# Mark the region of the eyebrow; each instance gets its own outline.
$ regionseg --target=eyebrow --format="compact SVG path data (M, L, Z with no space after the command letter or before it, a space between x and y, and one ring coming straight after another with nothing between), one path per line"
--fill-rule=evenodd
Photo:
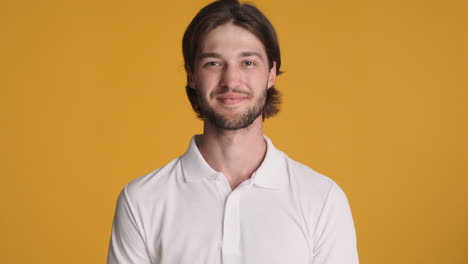
M246 57L255 56L261 58L262 58L261 54L257 52L242 52L240 57Z
M208 53L204 53L200 54L199 59L200 60L207 58L221 58L221 56L219 53L213 52L206 52ZM251 51L253 52L248 51L246 52L241 52L240 56L238 57L246 57L255 56L261 58L262 58L261 54L257 52Z
M204 53L200 54L199 59L200 60L207 58L221 58L221 55L217 53L213 52L207 52L209 53Z

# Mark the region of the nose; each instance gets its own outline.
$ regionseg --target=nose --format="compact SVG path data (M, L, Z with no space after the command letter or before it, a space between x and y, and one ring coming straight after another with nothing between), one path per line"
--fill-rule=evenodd
M240 70L235 67L231 65L228 65L224 67L221 78L220 83L220 84L223 88L234 89L239 87L241 83L241 75Z

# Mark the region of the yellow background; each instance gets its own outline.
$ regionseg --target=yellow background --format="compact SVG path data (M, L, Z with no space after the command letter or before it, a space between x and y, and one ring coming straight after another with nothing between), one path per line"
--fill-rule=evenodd
M466 193L468 170L468 48L468 0L326 1L295 0L285 1L255 0L277 28L281 43L284 75L279 78L277 86L284 94L281 115L266 122L266 132L277 146L291 157L334 179L347 192L356 224L361 263L452 263L466 263L468 238L468 201ZM192 135L201 132L201 122L195 118L184 92L185 78L181 53L181 38L186 26L197 11L209 1L202 0L168 1L20 1L0 0L0 67L1 219L0 263L105 263L111 226L117 195L126 183L159 167L184 152Z

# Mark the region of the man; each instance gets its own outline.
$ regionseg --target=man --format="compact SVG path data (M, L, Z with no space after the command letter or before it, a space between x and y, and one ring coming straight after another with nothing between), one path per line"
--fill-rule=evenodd
M277 264L325 264L358 263L354 226L349 206L345 194L332 180L291 159L274 147L271 141L263 135L263 119L278 113L278 92L274 87L276 77L280 72L280 53L275 31L264 15L254 6L233 1L216 1L203 8L196 16L186 30L183 40L183 51L188 84L186 88L189 99L198 116L204 120L204 133L193 137L186 153L158 170L130 182L120 194L116 209L108 258L108 263L168 264L185 263L209 264L214 263Z

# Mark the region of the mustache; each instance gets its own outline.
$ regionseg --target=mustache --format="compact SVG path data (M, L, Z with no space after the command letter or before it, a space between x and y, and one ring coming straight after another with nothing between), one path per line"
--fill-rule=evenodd
M223 94L230 93L235 93L245 95L249 97L252 97L252 93L251 91L247 91L241 90L237 88L230 89L228 88L226 89L218 90L213 92L211 95L213 97L215 97Z

